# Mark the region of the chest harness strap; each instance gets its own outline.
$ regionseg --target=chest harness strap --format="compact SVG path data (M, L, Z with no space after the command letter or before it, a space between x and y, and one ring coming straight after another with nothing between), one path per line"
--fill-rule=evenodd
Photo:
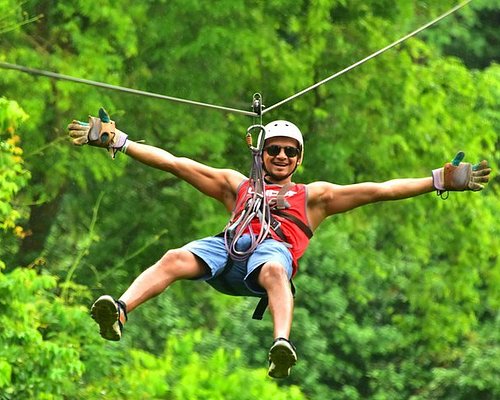
M307 224L289 212L283 211L290 207L290 204L286 201L285 195L288 191L293 185L292 183L286 183L280 190L277 195L276 199L270 200L271 216L271 227L280 239L286 243L287 239L281 229L281 223L273 216L278 216L287 219L291 221L300 228L310 240L314 234Z

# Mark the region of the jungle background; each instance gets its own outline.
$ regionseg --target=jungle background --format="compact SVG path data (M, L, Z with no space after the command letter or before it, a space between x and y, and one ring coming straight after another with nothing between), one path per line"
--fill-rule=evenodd
M406 200L370 205L329 219L317 230L295 280L297 294L292 338L300 358L289 379L278 383L267 377L267 353L274 337L268 312L262 322L250 319L257 300L224 296L201 282L181 282L130 314L122 342L104 342L88 312L94 299L104 293L118 297L141 271L156 261L168 249L222 230L228 217L223 207L169 174L146 167L121 154L113 161L103 149L72 146L65 130L71 119L84 120L104 105L118 126L133 138L212 165L249 172L250 156L243 139L251 117L101 89L2 69L0 87L0 399L413 399L500 399L500 226L499 222L500 100L500 0L474 0L464 8L413 38L344 75L264 115L264 122L286 118L298 124L305 136L305 162L294 178L298 183L325 180L339 184L427 176L463 149L469 162L487 159L494 170L489 186L482 192L451 193L445 202L433 193ZM265 105L272 105L380 49L456 5L457 1L396 0L269 0L265 2L234 0L62 1L0 0L0 61L173 96L249 110L254 92L262 93Z

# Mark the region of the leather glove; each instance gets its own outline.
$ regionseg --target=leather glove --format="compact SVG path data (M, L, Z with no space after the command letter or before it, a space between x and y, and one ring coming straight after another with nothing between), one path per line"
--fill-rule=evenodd
M89 123L73 120L68 126L69 136L71 137L73 144L78 145L88 144L92 146L100 147L108 149L113 159L117 151L121 150L125 145L128 139L128 135L115 127L115 122L111 120L107 112L103 108L99 108L99 118L89 116Z
M470 163L465 163L461 162L465 155L464 152L459 151L451 163L446 163L443 167L432 171L433 179L433 183L439 194L443 193L445 191L462 191L467 190L478 191L483 189L485 184L489 181L489 176L491 171L486 160L481 161L479 164L473 165Z

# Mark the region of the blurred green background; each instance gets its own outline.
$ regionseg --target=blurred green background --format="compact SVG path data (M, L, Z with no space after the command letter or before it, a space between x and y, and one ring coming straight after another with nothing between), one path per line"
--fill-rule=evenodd
M298 183L324 180L339 184L427 176L462 149L471 163L486 158L494 169L491 184L481 193L452 193L445 202L431 194L408 200L372 205L329 219L318 229L298 272L295 317L292 335L300 359L288 380L279 383L266 377L267 352L273 338L269 314L261 322L250 319L256 300L224 296L200 282L181 282L132 313L121 343L104 342L87 312L95 297L105 293L118 297L140 272L156 261L168 249L222 230L228 217L223 207L167 173L151 169L121 155L112 161L103 149L73 147L67 138L65 127L72 118L84 120L103 105L128 136L208 164L248 172L251 160L243 138L252 117L121 93L3 69L0 79L0 399L388 399L500 399L500 241L499 216L500 100L500 0L475 0L435 26L344 75L264 115L264 122L287 118L300 126L305 138L305 162L294 178ZM272 105L354 63L412 31L456 5L457 1L305 0L232 1L154 0L135 2L100 0L37 1L0 0L0 61L172 96L248 110L255 91L262 94L265 105Z

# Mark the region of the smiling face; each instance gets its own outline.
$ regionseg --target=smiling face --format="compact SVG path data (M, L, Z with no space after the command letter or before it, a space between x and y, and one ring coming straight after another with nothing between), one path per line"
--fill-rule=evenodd
M298 148L298 144L297 140L286 137L274 137L269 139L265 142L263 154L263 162L266 173L266 179L273 183L280 184L291 182L291 176L301 161L300 154L292 157L287 156L285 149L287 147ZM270 146L280 146L279 153L276 155L269 155L266 149Z

